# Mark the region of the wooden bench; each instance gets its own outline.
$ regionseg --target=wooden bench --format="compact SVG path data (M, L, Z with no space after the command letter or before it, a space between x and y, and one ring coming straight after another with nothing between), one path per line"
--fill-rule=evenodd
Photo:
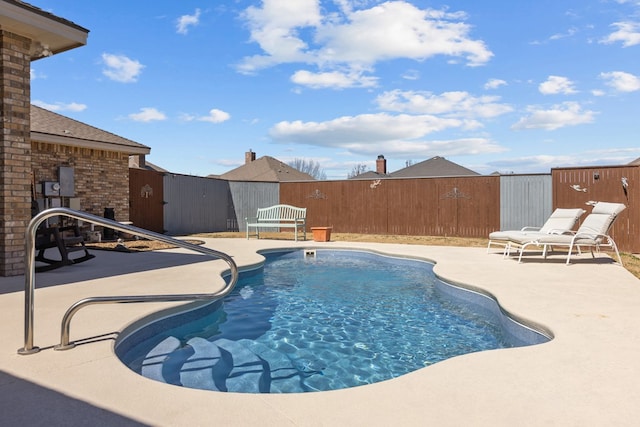
M246 218L246 231L247 239L249 239L251 228L255 229L257 238L259 239L259 233L261 228L293 228L296 242L298 239L298 229L300 228L304 234L304 240L306 240L306 208L301 208L282 204L264 208L257 209L257 216L253 218Z

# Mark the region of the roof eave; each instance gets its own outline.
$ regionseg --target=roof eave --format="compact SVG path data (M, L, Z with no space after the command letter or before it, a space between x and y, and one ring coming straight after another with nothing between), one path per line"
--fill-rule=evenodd
M71 137L61 136L38 132L31 132L31 140L35 142L40 142L63 145L77 147L101 150L125 153L130 155L139 154L150 154L151 149L149 147L141 145L137 147L132 146L82 139Z
M0 2L0 28L29 38L33 41L32 45L31 60L35 60L82 46L86 45L89 31L78 25L20 1L6 0Z

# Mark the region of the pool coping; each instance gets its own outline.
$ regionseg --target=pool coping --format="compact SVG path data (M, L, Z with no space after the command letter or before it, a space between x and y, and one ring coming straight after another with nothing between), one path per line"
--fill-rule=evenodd
M123 424L180 425L222 424L227 425L425 425L513 425L633 425L638 414L640 334L634 327L640 320L640 281L602 254L593 261L587 253L568 266L558 257L542 261L538 256L520 264L497 253L487 254L485 248L461 248L412 245L338 242L297 242L274 240L204 239L207 246L231 254L242 269L260 263L259 250L290 248L354 248L435 261L434 271L446 281L476 288L492 295L509 314L547 328L555 336L551 342L536 346L480 352L456 357L392 380L356 388L317 393L278 395L253 395L185 389L148 380L130 372L113 354L113 336L144 315L169 307L165 304L135 304L91 307L80 311L71 325L71 339L90 338L89 343L68 351L53 351L50 347L58 343L61 316L69 305L84 296L152 288L158 292L175 291L176 281L197 292L212 287L195 279L209 274L217 287L223 283L218 275L227 265L219 261L203 262L179 250L134 254L103 252L89 262L37 275L35 344L45 348L37 354L22 357L15 352L22 346L23 297L20 278L0 278L0 307L8 319L0 324L3 334L0 365L3 375L0 419L13 421L41 415L73 425L75 421L102 418ZM39 397L28 410L10 403L17 399L28 400L35 387ZM71 403L75 409L66 415L61 406Z

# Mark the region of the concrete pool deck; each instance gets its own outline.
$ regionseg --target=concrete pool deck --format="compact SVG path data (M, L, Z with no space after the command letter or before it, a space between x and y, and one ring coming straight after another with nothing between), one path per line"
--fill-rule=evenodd
M158 425L288 426L485 425L566 426L637 425L640 414L640 280L604 256L593 260L589 254L576 257L573 265L565 266L563 257L532 257L520 264L513 260L503 260L501 254L486 254L486 249L392 244L230 239L204 239L208 247L231 254L241 268L261 262L256 250L272 248L357 248L430 259L436 262L435 271L443 279L480 288L492 294L506 311L550 330L556 338L542 345L469 354L444 361L396 379L356 388L328 392L297 394L244 394L211 392L171 386L138 376L121 364L112 351L117 333L140 317L169 307L168 303L96 305L81 309L71 323L71 341L87 341L70 351L55 351L51 348L59 342L61 317L71 304L87 296L206 292L223 284L219 274L227 265L223 262L180 250L133 253L94 251L97 257L91 261L36 275L34 344L43 350L33 355L17 355L17 349L23 346L24 277L0 278L0 309L2 313L0 351L0 420L3 424L46 425Z

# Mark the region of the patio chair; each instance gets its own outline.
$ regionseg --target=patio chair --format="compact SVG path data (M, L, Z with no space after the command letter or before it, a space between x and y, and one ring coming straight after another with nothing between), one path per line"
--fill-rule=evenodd
M585 219L576 232L570 232L563 234L554 234L540 235L534 238L523 236L519 238L515 236L511 236L510 245L512 244L520 246L518 262L521 262L524 251L527 247L532 245L544 247L543 256L546 260L547 252L546 247L568 247L568 252L566 261L566 265L569 265L574 248L579 251L583 247L589 247L591 251L592 257L596 257L593 252L594 248L599 251L603 247L609 247L616 253L619 264L622 265L622 260L615 242L609 234L609 231L618 216L626 207L624 204L603 202L598 202L594 207L592 211Z
M78 226L72 225L61 227L56 226L48 227L42 227L36 231L35 248L37 252L35 260L44 263L45 265L35 267L37 272L47 271L67 265L76 264L86 261L95 257L95 255L89 253L84 242L84 238L81 234ZM57 249L60 255L59 259L48 258L44 255L47 249ZM81 257L72 258L69 254L77 251L82 251L85 253Z
M503 231L498 231L490 233L487 249L488 254L492 245L501 246L504 248L503 256L507 256L511 247L510 242L514 240L527 239L531 240L540 235L555 234L561 234L573 230L577 221L586 211L580 208L573 209L557 208L551 215L543 225L542 227L538 227L526 226L519 230Z

